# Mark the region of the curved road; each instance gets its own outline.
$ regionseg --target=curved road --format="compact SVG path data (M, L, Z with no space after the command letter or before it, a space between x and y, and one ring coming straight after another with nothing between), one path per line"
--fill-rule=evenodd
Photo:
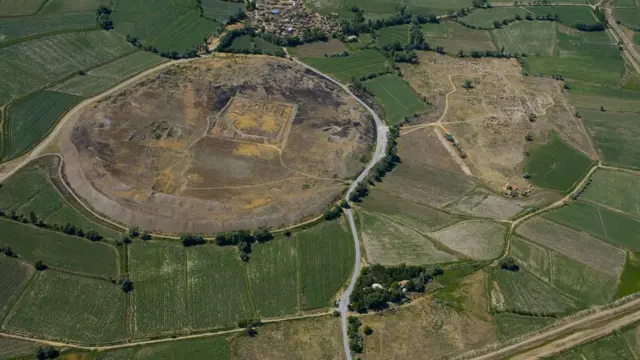
M388 127L387 128L377 114L367 104L352 93L348 87L333 79L329 76L293 57L292 60L301 65L339 86L358 101L372 116L376 125L377 138L375 151L368 165L351 185L345 195L345 200L348 201L350 196L356 188L358 184L362 182L377 163L386 156ZM353 236L355 249L355 261L354 270L347 288L339 301L339 310L341 314L343 341L346 359L351 360L352 358L350 350L347 329L347 316L350 296L353 290L360 271L361 263L360 243L357 230L352 210L347 208L345 212L348 219Z

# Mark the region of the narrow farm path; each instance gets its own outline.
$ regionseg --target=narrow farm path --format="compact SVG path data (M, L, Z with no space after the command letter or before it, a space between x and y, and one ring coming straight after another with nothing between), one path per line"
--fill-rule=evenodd
M603 5L605 14L607 21L607 30L618 42L622 44L622 51L627 55L629 64L640 74L640 54L636 48L634 42L628 38L624 32L616 22L611 4L613 0L606 0Z
M348 201L350 196L358 185L365 179L376 163L386 156L388 127L382 121L375 111L364 102L352 93L347 86L340 83L329 76L295 58L291 58L297 63L312 71L339 86L358 101L372 116L376 125L377 138L375 151L370 161L366 167L357 178L349 187L345 195L345 200ZM353 215L353 211L349 208L345 212L349 222L354 241L355 251L355 258L354 269L349 283L345 291L339 301L339 309L341 316L343 339L346 360L352 360L347 331L347 318L350 296L354 288L360 270L361 264L360 242L356 226Z

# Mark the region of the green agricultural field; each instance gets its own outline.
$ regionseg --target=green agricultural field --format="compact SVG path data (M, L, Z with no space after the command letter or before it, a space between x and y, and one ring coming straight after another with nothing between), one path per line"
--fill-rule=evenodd
M538 16L557 15L559 16L559 21L567 25L572 26L579 24L595 24L599 23L592 11L589 7L563 6L534 6L530 7L526 7L527 11L530 11Z
M611 112L640 112L640 104L637 100L640 92L617 89L599 85L589 85L581 83L572 83L570 85L570 95L571 103L579 109L600 110L603 105L606 111Z
M244 35L235 39L229 48L238 51L246 50L251 51L255 49L259 49L267 53L275 53L283 50L282 48L259 37L252 37L248 35Z
M32 266L15 259L2 255L0 257L0 274L3 274L0 278L0 319L4 318L10 308L13 301L17 299L28 280L32 277L35 270ZM0 244L2 244L2 240L0 240Z
M557 35L558 55L562 58L582 57L599 58L611 58L620 59L620 53L616 45L612 44L610 37L604 32L582 32L574 30L569 32L565 31L558 31Z
M432 37L443 38L447 38L448 34L448 26L449 22L445 21L442 21L438 23L429 23L420 25L423 35L427 38Z
M579 108L577 110L581 115L587 128L590 132L603 159L606 164L635 168L640 168L640 129L636 126L640 120L640 114L636 113L624 113L609 111L592 110Z
M443 37L442 30L436 26L428 26L435 30L431 30L433 35L425 34L426 41L433 47L442 46L447 53L454 55L458 53L461 49L468 54L472 51L492 51L497 49L491 37L491 32L484 30L474 30L452 21L445 21L445 25L438 26L446 26L446 33Z
M558 320L552 317L536 316L529 316L503 312L501 313L496 313L493 317L496 327L498 335L501 341L505 341L517 337L539 330Z
M360 226L368 263L372 264L397 265L404 263L414 265L422 265L455 261L456 257L444 251L428 238L408 227L387 218L382 215L376 215L361 211L358 216L362 222Z
M356 52L347 57L326 58L322 57L314 58L304 58L304 62L321 71L332 75L343 82L347 83L362 76L365 76L369 74L382 72L386 70L386 59L377 50L362 50L364 51Z
M563 191L569 190L586 172L593 163L587 156L572 147L566 143L553 131L545 144L532 149L525 165L525 172L531 175L531 182L537 186L545 188Z
M640 8L614 8L614 15L616 20L619 21L626 26L633 28L640 28Z
M100 343L117 341L124 339L125 303L125 296L120 287L110 282L63 274L52 270L47 270L38 274L27 289L10 315L6 320L4 328L10 331L41 337L91 343Z
M39 347L38 344L30 341L26 341L6 338L0 338L0 359L21 359L26 358L34 355Z
M392 45L398 43L404 46L409 44L409 25L397 25L399 26L386 27L378 30L377 37L377 46L381 48L387 45Z
M529 12L519 7L496 7L489 9L475 9L471 11L469 15L460 18L461 22L475 27L489 29L493 29L496 21L500 23L504 20L512 20L518 15L524 19Z
M402 123L405 119L413 116L426 110L427 106L404 79L394 74L387 74L365 82L365 86L373 93L375 99L384 111L386 121L391 125L397 125Z
M527 57L524 61L526 71L531 74L537 75L541 74L547 76L558 74L562 75L565 79L569 79L583 81L595 84L600 84L614 86L618 83L624 73L625 67L623 58L591 58L587 57L567 58L549 57L541 56L539 57Z
M144 51L140 51L93 70L84 75L77 75L67 81L56 86L51 90L82 96L89 97L98 94L147 69L167 61L167 60L155 54Z
M633 38L634 42L638 45L640 45L640 33L636 33Z
M492 281L496 281L499 291L495 286L495 284L491 284L491 289L493 307L498 311L502 311L543 315L551 315L567 313L577 309L577 306L572 299L563 295L548 284L540 280L526 271L522 270L515 272L499 269L495 269L492 273Z
M48 34L81 30L91 30L98 29L96 22L95 10L88 12L80 12L66 13L47 15L37 15L22 17L18 17L0 18L0 44L5 44L22 39Z
M520 266L542 279L546 281L550 281L550 251L527 240L515 234L511 235L510 255L517 259Z
M294 313L299 310L298 281L298 256L295 242L285 239L281 239L262 244L253 244L250 259L246 267L253 303L258 317L274 317Z
M624 269L622 273L616 294L616 298L620 298L640 291L640 254L633 252L628 252L627 259Z
M354 245L351 234L346 228L347 224L342 224L338 221L323 223L312 228L295 234L298 249L300 272L300 282L301 286L300 293L302 309L315 309L329 306L331 300L337 293L353 272Z
M134 2L117 0L111 18L114 23L114 31L124 37L128 35L135 37L145 45L153 46L161 51L174 51L181 53L194 49L204 43L204 39L212 35L220 23L200 16L200 11L195 0L187 0L176 2L162 0L150 2Z
M241 11L245 10L243 3L235 2L230 2L219 0L203 0L201 4L203 11L203 15L208 18L224 23L228 20L230 16L235 15Z
M194 329L208 329L233 326L237 324L238 320L252 318L254 313L250 301L246 283L244 279L244 265L238 254L237 249L233 247L225 248L209 245L185 249L187 268L186 274L188 294L187 295L190 327Z
M95 10L102 5L108 6L113 1L109 0L48 0L45 5L39 13L40 14L52 14L61 15L66 13L83 12L92 12L95 16Z
M5 0L0 3L0 16L10 16L27 15L36 13L42 6L46 1L44 0Z
M117 253L115 248L101 242L92 242L83 238L75 237L25 224L0 218L0 242L11 247L20 257L30 262L41 260L50 267L73 272L112 279L118 278Z
M70 223L85 231L96 230L101 236L114 240L119 238L120 233L110 228L97 224L86 215L76 210L82 207L66 193L63 198L57 187L61 181L58 176L58 157L48 157L36 160L23 168L4 182L0 192L0 208L9 214L14 211L18 215L24 215L28 220L32 211L38 220L42 220L49 225L62 225Z
M53 91L43 91L22 99L10 105L7 111L8 114L6 124L3 124L3 133L2 156L3 160L13 159L28 151L38 144L53 128L62 115L84 98L72 95Z
M628 345L620 334L613 334L593 342L580 346L562 354L549 358L549 360L609 360L613 359L620 360L633 360L635 358Z
M135 287L131 298L135 312L130 325L132 333L139 336L144 336L164 334L181 331L188 327L189 315L187 307L187 268L185 250L184 246L166 242L136 241L129 247L130 275ZM203 302L208 299L198 299Z
M91 358L94 360L171 360L178 359L201 360L229 360L229 353L227 341L223 335L218 337L179 341L175 341L158 344L97 353Z
M582 305L587 306L598 304L603 304L611 301L616 291L617 283L617 278L609 276L577 262L555 252L551 252L551 282L554 287L567 294L579 300Z
M607 275L611 278L618 278L621 273L624 266L625 258L625 251L592 236L586 233L577 231L539 217L534 217L517 227L517 233L540 245L555 251L583 264L599 271Z
M370 212L372 212L387 216L396 221L422 233L430 232L451 224L459 220L458 216L449 214L433 208L405 200L378 189L373 189L370 193L359 206Z
M553 55L556 44L554 38L556 31L556 23L547 21L518 21L498 29L491 32L499 49L505 48L505 53L549 56Z
M505 227L499 223L483 220L472 220L458 223L437 232L431 233L429 235L440 242L442 245L456 253L475 260L490 260L498 257L502 254L504 246Z
M62 34L44 37L0 48L0 105L44 87L55 83L76 72L103 64L133 51L135 48L119 37L111 32L101 31L91 31Z
M603 170L598 170L593 176L593 181L590 187L583 193L582 198L600 205L622 211L636 218L640 218L640 194L637 190L640 186L640 177L623 171Z
M392 172L386 175L383 182L375 186L388 193L403 199L421 204L441 208L459 199L468 193L476 184L465 176L444 170L423 166L411 165L403 163L398 165Z
M543 214L544 219L545 218L587 233L616 245L618 245L634 251L640 251L640 221L618 212L615 212L584 201L575 201L566 206Z

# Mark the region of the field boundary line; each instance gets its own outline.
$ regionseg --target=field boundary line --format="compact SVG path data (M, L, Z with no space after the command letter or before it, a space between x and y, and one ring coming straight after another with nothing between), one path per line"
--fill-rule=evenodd
M559 84L555 81L555 86L557 91L566 110L569 114L574 123L587 139L590 147L594 154L585 153L582 149L574 147L575 148L589 157L595 156L595 160L600 160L594 143L584 125L584 121L580 121L574 116L575 110L572 111L567 103L565 98L562 93ZM545 110L545 116L546 114L546 108ZM556 103L552 101L555 104Z
M300 250L300 241L299 237L296 237L296 272L297 304L298 312L302 311L301 299L302 295L302 282L301 273Z
M103 29L97 25L94 26L81 28L65 29L50 31L51 32L40 33L28 36L15 38L4 42L0 42L0 48L2 48L45 37L73 33L88 32L95 31L99 31ZM19 16L24 17L32 16L34 15L29 15L25 16Z
M13 299L11 301L7 306L7 310L4 314L0 314L0 329L3 329L7 320L15 307L17 307L19 301L23 296L26 290L31 287L31 283L35 280L33 280L38 274L37 269L29 278L23 286L19 295ZM32 265L18 259L22 263L28 266Z
M37 281L36 277L41 277L42 275L40 271L36 271L27 284L24 288L20 295L13 303L11 307L4 317L1 325L1 329L4 330L12 318L15 314L20 303L29 291L35 286L35 282Z
M258 316L253 299L253 292L251 287L251 283L248 275L247 264L243 260L243 277L248 294L248 298L252 311L252 313L254 317L258 317Z

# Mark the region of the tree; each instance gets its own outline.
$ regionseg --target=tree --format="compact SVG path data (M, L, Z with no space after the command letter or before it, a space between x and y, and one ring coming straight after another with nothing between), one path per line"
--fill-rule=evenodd
M601 111L604 112L606 111L605 107L602 105L600 108Z
M502 269L510 271L515 272L519 270L519 266L514 258L510 256L508 256L500 260L500 265Z
M467 79L468 80L464 80L463 87L464 88L468 90L468 89L472 89L473 88L473 84L472 81Z
M37 226L38 221L37 217L33 211L31 211L30 214L30 220L32 224L36 224Z
M122 278L121 288L123 292L128 293L132 291L133 291L133 283L130 279L126 278L124 278L123 280Z
M273 237L269 230L265 228L258 228L258 229L254 231L253 236L257 242L262 242L260 243L269 241L274 238Z
M102 240L102 237L97 231L93 230L89 230L86 235L86 238L92 241L98 241Z
M128 233L131 238L135 238L139 236L139 228L136 226L129 228Z
M148 231L146 230L144 231L143 231L141 235L141 239L145 241L149 240L153 239L152 238Z
M372 334L373 333L373 329L369 326L368 325L363 328L364 334L368 336Z
M39 260L35 262L34 266L37 271L43 271L47 269L47 265L44 264L42 260Z
M182 242L185 247L189 247L203 244L206 242L202 235L186 234L181 234L180 237L181 242Z
M525 140L530 142L534 140L533 135L532 133L529 133L525 136Z

